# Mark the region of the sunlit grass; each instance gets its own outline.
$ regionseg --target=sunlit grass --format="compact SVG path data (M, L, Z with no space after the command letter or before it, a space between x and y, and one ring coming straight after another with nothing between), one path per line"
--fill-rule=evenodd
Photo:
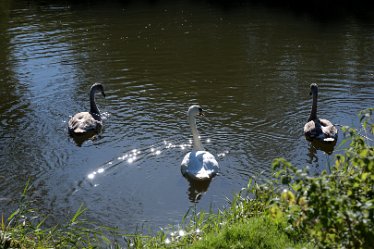
M263 215L258 217L253 217L244 221L231 224L224 226L219 233L212 232L207 234L203 239L192 245L190 248L197 249L201 249L214 248L218 249L223 248L237 249L241 248L254 249L277 248L281 249L288 248L312 248L304 244L292 242L288 236L284 231L285 228L280 224L274 223L271 219Z

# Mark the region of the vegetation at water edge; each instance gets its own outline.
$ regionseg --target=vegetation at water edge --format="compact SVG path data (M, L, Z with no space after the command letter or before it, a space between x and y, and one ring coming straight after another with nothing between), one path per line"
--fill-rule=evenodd
M180 225L162 229L154 236L139 234L122 234L114 229L98 226L83 219L85 209L81 207L67 224L48 227L44 224L45 218L27 206L27 185L20 201L19 208L8 217L1 216L0 239L0 249L15 248L120 248L124 246L131 248L325 248L374 248L374 151L373 142L374 126L373 117L374 107L360 112L362 127L359 129L343 127L344 139L342 144L349 144L348 148L342 150L342 154L337 155L332 165L326 165L326 170L313 177L306 168L297 168L283 158L278 158L273 161L274 178L262 181L251 179L246 187L241 190L229 203L228 207L217 212L197 212L192 210L184 216Z

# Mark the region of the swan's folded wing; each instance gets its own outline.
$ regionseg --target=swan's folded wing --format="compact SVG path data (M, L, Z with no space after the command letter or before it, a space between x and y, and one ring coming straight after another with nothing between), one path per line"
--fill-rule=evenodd
M333 125L329 120L325 119L319 119L319 121L321 125L322 126L326 127L330 126L334 126Z
M308 137L311 137L312 138L316 136L316 126L314 121L312 120L310 121L309 122L305 124L304 129L304 135Z
M70 132L79 133L83 133L89 131L95 130L101 125L101 121L95 120L89 112L80 112L82 113L78 113L72 117L69 121L68 127Z
M337 137L338 130L337 129L329 120L324 119L320 119L320 122L322 127L322 131L325 135L326 138L325 141L334 141Z
M187 154L186 154L181 164L181 171L184 176L187 176L197 180L206 180L211 178L215 176L218 172L219 168L218 163L212 154L206 151L193 151Z
M202 155L203 157L203 165L206 170L210 170L216 172L218 172L219 167L218 163L215 158L211 153L207 152L206 152Z

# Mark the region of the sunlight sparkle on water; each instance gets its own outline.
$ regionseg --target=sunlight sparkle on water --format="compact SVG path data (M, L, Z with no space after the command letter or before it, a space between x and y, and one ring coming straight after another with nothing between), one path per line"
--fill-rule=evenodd
M91 180L94 179L97 174L99 174L104 173L105 169L104 168L100 168L96 171L93 171L93 172L87 175L87 178Z
M126 154L122 156L117 158L119 160L124 160L129 156Z

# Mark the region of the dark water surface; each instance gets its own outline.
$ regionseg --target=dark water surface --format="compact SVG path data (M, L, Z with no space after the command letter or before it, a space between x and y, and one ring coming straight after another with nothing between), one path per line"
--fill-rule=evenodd
M302 130L310 111L309 83L316 82L320 85L319 115L341 125L359 126L357 114L362 109L374 106L374 22L348 17L322 22L305 15L295 15L290 12L253 6L245 6L228 9L198 1L142 2L125 4L108 2L77 5L65 4L39 4L14 1L3 5L0 21L0 202L1 212L8 213L12 211L29 177L34 187L28 192L35 204L57 221L61 221L83 204L89 209L87 215L105 225L117 226L127 232L132 232L140 225L153 228L179 223L189 207L196 203L198 209L220 208L254 176L267 177L271 174L271 162L276 157L284 157L300 167L309 167L312 172L320 172L339 150L330 155L315 149L304 139ZM198 102L207 112L206 117L198 120L198 125L205 147L218 158L222 173L207 186L193 186L180 174L180 163L190 148L191 133L186 118L187 107ZM103 132L95 139L86 141L79 146L67 135L67 120L76 112L89 110L88 89L93 82L102 82L108 98L96 97L105 118Z

